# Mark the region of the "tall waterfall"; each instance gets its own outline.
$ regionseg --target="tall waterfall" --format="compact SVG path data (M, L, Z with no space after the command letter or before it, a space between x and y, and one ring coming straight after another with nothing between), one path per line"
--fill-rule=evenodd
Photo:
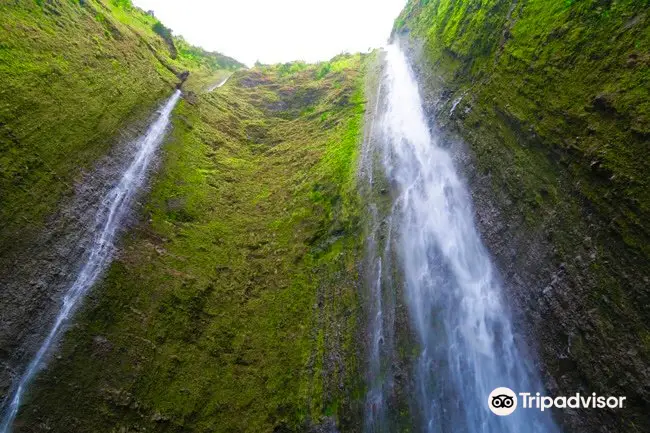
M537 373L530 367L531 363L515 344L508 312L504 305L500 282L475 226L470 194L456 171L450 154L440 146L428 127L417 82L404 54L397 45L385 48L384 70L380 85L381 99L377 104L371 142L381 164L381 170L394 194L392 208L385 217L389 238L380 251L370 251L370 291L369 322L369 389L366 404L366 432L392 431L386 415L386 402L391 392L390 373L390 354L380 348L379 343L394 324L382 318L388 315L381 303L394 288L382 283L381 278L386 275L386 250L393 244L404 288L403 295L410 325L417 343L410 393L410 407L413 431L467 433L483 433L558 432L548 412L519 408L509 416L500 417L490 411L487 404L490 392L497 387L507 387L517 392L537 392L542 390ZM378 250L373 230L367 248ZM366 155L373 150L364 149L364 159L373 159ZM378 217L373 213L372 224L377 224Z
M62 334L64 326L84 296L97 280L110 261L114 240L123 220L129 209L135 195L144 182L147 171L153 156L163 139L169 123L171 113L182 93L178 89L162 107L156 120L151 124L146 132L137 142L136 153L117 184L104 197L96 217L94 240L84 263L74 281L67 291L60 310L44 341L20 378L10 399L0 425L0 433L9 433L19 408L26 389L37 373L49 351Z

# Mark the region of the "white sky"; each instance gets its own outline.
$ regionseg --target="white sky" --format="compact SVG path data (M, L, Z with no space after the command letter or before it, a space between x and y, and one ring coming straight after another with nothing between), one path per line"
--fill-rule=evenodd
M133 0L134 4L145 10L153 10L158 18L177 35L181 35L189 42L212 51L218 51L249 65L258 60L264 63L276 63L297 60L312 62L329 59L342 52L363 52L383 45L389 36L393 22L405 4L405 0L199 0Z

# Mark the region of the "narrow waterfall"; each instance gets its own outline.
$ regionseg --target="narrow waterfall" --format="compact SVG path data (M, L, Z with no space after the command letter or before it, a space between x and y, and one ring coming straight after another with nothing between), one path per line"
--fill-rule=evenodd
M208 92L211 92L223 86L230 78L232 74L227 76L220 81L215 84L211 85L208 89Z
M439 145L427 124L417 83L404 54L397 45L386 47L381 87L382 99L378 101L372 143L381 161L383 174L393 193L392 209L386 218L390 231L404 288L403 296L418 349L413 371L413 386L409 391L413 431L467 433L483 433L558 432L549 413L531 409L519 409L509 416L497 416L490 411L487 403L490 392L497 387L507 387L517 392L537 392L542 390L538 374L530 367L531 363L516 346L499 279L475 226L470 194L457 173L449 153ZM382 275L386 275L385 249L390 248L390 238L380 251L371 251L370 284L376 299L370 301L369 386L366 408L366 431L377 432L392 430L386 423L385 404L390 391L384 386L391 378L379 356L390 357L379 346L387 327L393 325L382 321ZM377 249L373 236L367 247ZM377 224L377 216L372 216L373 224Z
M45 339L37 352L18 381L0 424L0 433L9 433L16 416L26 389L42 365L45 357L62 334L64 326L84 296L97 280L110 261L114 240L123 220L129 209L134 197L144 182L149 165L156 150L162 141L169 123L171 113L182 93L177 89L161 109L157 118L149 127L147 131L137 142L136 153L117 184L103 199L96 217L94 240L90 251L74 282L67 291L60 310Z

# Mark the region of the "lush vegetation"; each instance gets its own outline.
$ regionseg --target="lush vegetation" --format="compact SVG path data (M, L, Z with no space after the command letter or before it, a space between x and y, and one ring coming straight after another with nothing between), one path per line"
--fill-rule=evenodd
M56 431L96 432L129 431L296 431L335 420L350 429L361 419L359 403L362 399L361 350L359 345L358 260L361 239L356 188L356 162L365 107L362 81L365 59L359 55L334 58L327 74L314 64L262 66L236 74L216 92L188 96L175 111L173 132L165 147L161 171L157 175L138 224L124 242L121 253L67 335L60 356L39 379L17 422L26 431L38 431L43 425Z
M552 297L562 299L546 319L545 338L542 350L550 372L568 392L586 384L590 389L611 393L617 391L628 396L632 409L609 420L620 424L611 429L633 431L643 424L643 401L648 399L648 391L636 385L647 380L639 362L650 357L647 277L650 273L650 198L648 146L650 139L650 23L647 0L502 1L498 0L411 0L395 23L395 32L423 42L424 64L419 68L426 84L441 102L435 112L442 129L455 129L470 146L479 172L471 175L489 179L493 189L491 200L503 210L508 224L527 226L526 238L552 244L555 266L570 285ZM520 269L530 266L524 250L507 259ZM567 337L571 349L564 361L558 358L559 349L566 351ZM539 295L529 293L532 311ZM631 373L625 380L619 376L621 368ZM556 283L548 274L538 276Z
M179 80L178 75L187 69L206 76L218 74L218 69L232 69L240 65L211 59L198 61L193 56L184 54L193 50L184 42L176 60L172 59L164 42L152 31L149 15L118 3L55 1L40 2L22 0L0 4L0 75L2 83L0 103L0 237L0 263L7 262L40 231L65 197L73 193L73 185L81 170L88 168L111 148L123 128L146 119L156 105L170 93Z

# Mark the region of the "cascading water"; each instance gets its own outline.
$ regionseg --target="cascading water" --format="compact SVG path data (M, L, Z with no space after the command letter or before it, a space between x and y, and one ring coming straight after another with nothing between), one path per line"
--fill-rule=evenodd
M391 224L390 217L387 223L387 232L382 239L381 228L377 210L374 205L371 209L371 222L373 226L368 241L369 256L367 260L369 277L370 299L369 349L368 380L370 387L366 397L366 413L364 424L366 430L378 433L391 431L388 419L388 409L385 397L393 387L392 378L390 371L390 356L393 346L392 330L394 326L394 299L388 291L392 284L391 265Z
M118 182L103 199L102 204L96 216L95 234L91 249L74 282L67 291L61 308L46 338L20 378L12 395L0 426L0 433L9 433L26 389L40 368L45 357L62 333L64 325L89 289L96 281L109 262L112 254L114 240L123 220L129 209L135 195L145 180L145 176L155 151L162 141L169 122L171 113L182 93L178 89L163 106L156 120L151 124L146 133L138 140L135 155Z
M558 432L549 414L532 409L518 409L511 416L499 417L489 411L487 403L489 393L496 387L508 387L517 392L541 392L538 376L530 367L528 360L516 347L507 310L503 307L500 283L475 227L469 193L456 172L449 153L440 147L428 128L416 80L403 53L397 45L386 47L382 89L383 97L376 114L378 122L375 141L383 160L384 175L396 191L391 217L397 251L404 281L405 301L420 351L413 369L415 388L411 390L411 409L416 430L431 432L482 433ZM366 404L367 431L386 431L381 421L386 415L369 416L368 411L374 408ZM376 406L385 400L379 389L371 383L368 398ZM378 349L370 342L370 366L378 369ZM383 332L377 317L371 317L370 333ZM372 309L371 314L381 314L381 294L379 294ZM377 257L374 268L375 278L381 278L381 258Z
M376 129L377 125L376 116L372 116L372 121L364 139L361 159L362 193L370 205L368 209L369 219L369 228L367 238L365 265L368 291L366 304L369 319L367 380L369 387L365 401L365 408L364 430L376 433L391 432L389 420L389 408L386 401L386 395L390 394L394 385L391 370L391 355L393 347L394 311L395 296L391 290L392 282L392 261L391 240L392 226L390 216L386 221L382 217L381 204L374 201L372 190L376 180L374 176L376 168L375 160L378 156L375 147ZM377 89L374 113L378 112L381 96L381 86Z
M221 87L228 81L231 76L232 75L229 75L227 76L219 82L213 85L208 88L208 92L211 92Z

